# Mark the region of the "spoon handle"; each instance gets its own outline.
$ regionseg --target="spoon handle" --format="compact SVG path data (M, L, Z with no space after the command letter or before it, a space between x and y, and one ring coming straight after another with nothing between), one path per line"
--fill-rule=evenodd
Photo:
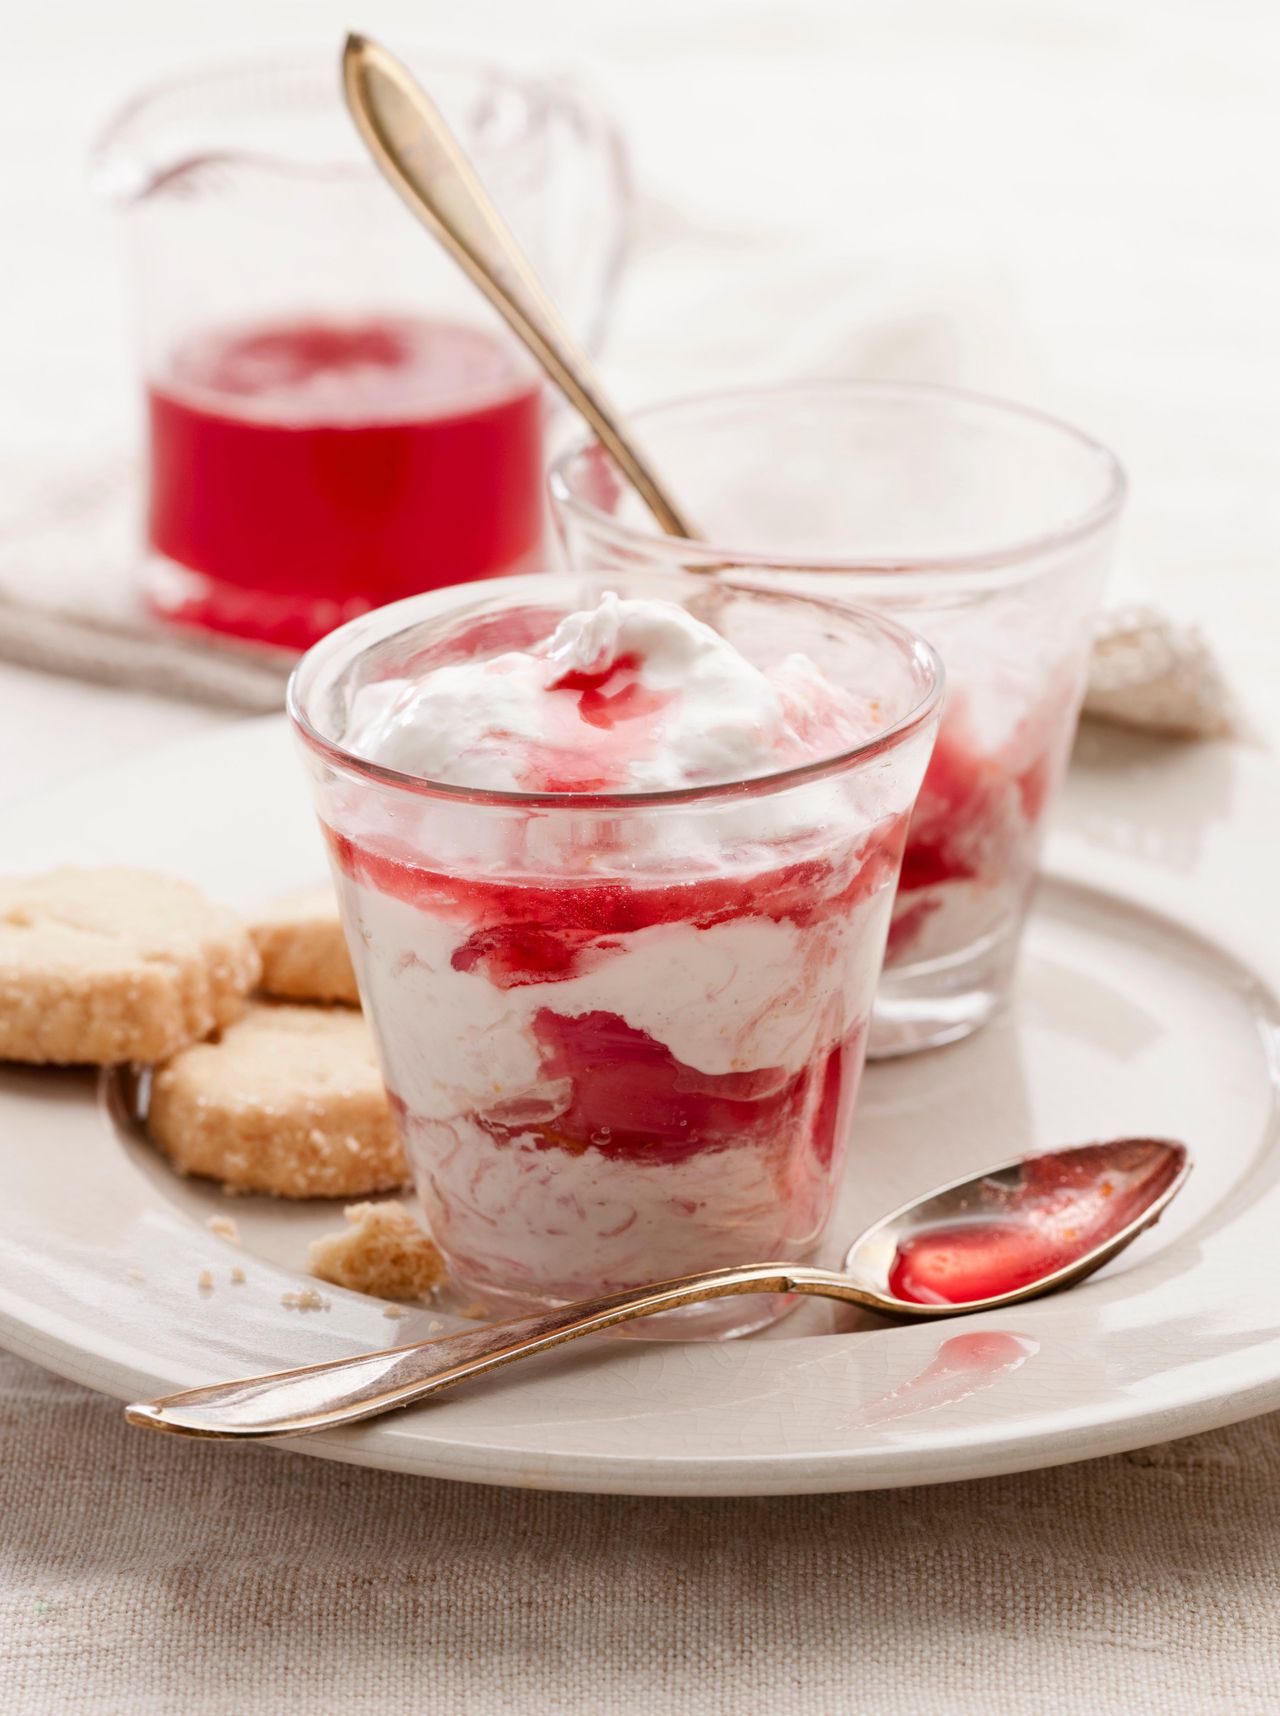
M625 432L585 353L578 346L483 187L438 110L399 61L374 42L355 34L348 36L343 55L343 83L348 107L376 163L417 217L433 233L497 309L545 371L586 420L666 533L686 537L697 535Z
M501 1366L622 1323L723 1296L753 1293L804 1293L848 1301L874 1309L881 1305L877 1296L840 1273L783 1263L768 1263L703 1273L597 1298L407 1346L189 1390L125 1408L130 1424L185 1435L226 1439L293 1436L352 1423L428 1397Z

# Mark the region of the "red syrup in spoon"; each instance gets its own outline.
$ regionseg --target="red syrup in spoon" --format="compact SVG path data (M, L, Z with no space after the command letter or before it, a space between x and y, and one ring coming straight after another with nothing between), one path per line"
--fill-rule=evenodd
M897 1299L918 1304L962 1304L1009 1294L1077 1262L1129 1226L1182 1171L1183 1156L1158 1141L1134 1139L1126 1146L1100 1145L1027 1159L1015 1184L986 1181L974 1209L938 1223L924 1225L899 1240L887 1282Z

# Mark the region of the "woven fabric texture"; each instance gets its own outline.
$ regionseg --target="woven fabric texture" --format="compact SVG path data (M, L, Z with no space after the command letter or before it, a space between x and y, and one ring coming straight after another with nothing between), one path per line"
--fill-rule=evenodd
M0 1520L0 1710L7 1716L244 1716L386 1716L406 1710L480 1716L552 1712L573 1716L819 1716L844 1711L875 1716L1207 1716L1266 1716L1280 1708L1280 1416L1103 1461L971 1484L862 1495L724 1502L585 1497L479 1488L340 1466L266 1448L227 1448L152 1437L125 1427L118 1405L7 1357L0 1361Z

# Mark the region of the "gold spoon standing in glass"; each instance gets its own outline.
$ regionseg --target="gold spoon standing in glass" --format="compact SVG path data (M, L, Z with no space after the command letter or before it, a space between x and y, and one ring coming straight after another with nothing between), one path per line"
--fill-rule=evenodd
M938 1319L996 1309L1061 1290L1079 1281L1121 1251L1158 1218L1185 1183L1192 1166L1186 1146L1168 1140L1131 1138L1021 1159L954 1182L889 1214L854 1241L839 1272L776 1261L722 1269L587 1300L412 1345L189 1390L125 1408L132 1425L188 1436L247 1439L297 1435L346 1425L423 1399L515 1361L631 1320L734 1294L781 1293L834 1298L901 1320Z
M355 34L348 36L343 53L343 84L348 107L377 165L416 216L431 231L496 308L556 386L580 413L666 533L691 539L698 535L637 447L636 439L606 394L585 354L578 346L489 197L438 110L402 64L381 46Z

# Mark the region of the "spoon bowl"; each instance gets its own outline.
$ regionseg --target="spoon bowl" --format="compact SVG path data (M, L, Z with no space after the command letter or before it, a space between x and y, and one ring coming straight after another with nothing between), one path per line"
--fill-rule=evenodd
M858 1237L844 1258L843 1273L876 1295L881 1314L903 1318L971 1313L1054 1292L1085 1278L1115 1256L1156 1220L1190 1175L1191 1159L1185 1144L1158 1138L1131 1138L1012 1160L977 1176L965 1176L891 1212Z
M401 1347L185 1391L125 1408L132 1425L187 1436L246 1439L300 1435L351 1423L430 1397L462 1382L588 1334L713 1298L744 1293L792 1293L837 1299L898 1319L927 1320L974 1313L1062 1290L1102 1266L1154 1222L1186 1182L1192 1163L1185 1145L1162 1139L1126 1138L1008 1162L942 1187L884 1217L853 1242L841 1272L776 1261L713 1271L591 1299ZM996 1289L977 1297L956 1296L974 1285Z

